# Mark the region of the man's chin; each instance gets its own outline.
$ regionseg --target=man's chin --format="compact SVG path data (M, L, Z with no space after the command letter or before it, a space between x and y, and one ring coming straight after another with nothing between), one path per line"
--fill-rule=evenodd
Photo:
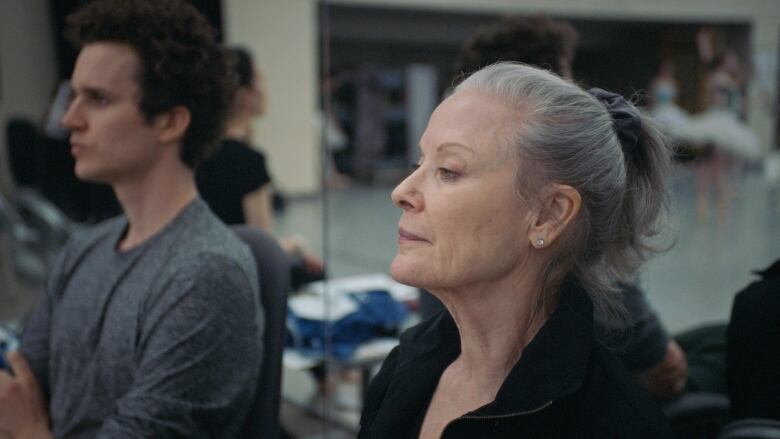
M95 170L90 169L86 167L80 166L77 164L74 169L74 173L79 180L85 182L103 184L110 184L110 179Z

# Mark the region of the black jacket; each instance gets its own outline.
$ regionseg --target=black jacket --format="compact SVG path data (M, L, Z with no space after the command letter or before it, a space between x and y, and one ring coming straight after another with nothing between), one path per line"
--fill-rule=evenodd
M763 279L752 283L736 295L732 309L731 317L727 333L727 382L732 414L736 418L769 418L780 420L780 340L780 259L768 268L758 273Z
M673 437L664 415L621 365L594 338L592 304L586 293L575 285L569 284L561 290L559 306L527 347L499 390L494 401L451 422L444 430L442 438L662 438ZM421 423L441 374L458 357L460 349L457 328L447 312L441 313L402 334L400 345L391 352L369 389L362 416L360 438L383 439L417 438Z

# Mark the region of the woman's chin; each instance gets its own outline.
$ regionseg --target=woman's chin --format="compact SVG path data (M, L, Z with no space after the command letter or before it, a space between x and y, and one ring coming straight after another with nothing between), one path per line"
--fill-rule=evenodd
M398 282L410 286L421 287L422 280L420 274L421 269L419 264L413 264L401 255L397 255L390 266L390 274L393 279Z

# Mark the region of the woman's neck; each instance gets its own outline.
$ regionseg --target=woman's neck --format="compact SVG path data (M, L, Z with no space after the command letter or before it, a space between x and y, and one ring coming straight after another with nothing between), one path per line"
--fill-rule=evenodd
M460 367L481 379L502 382L519 359L523 351L535 336L557 305L557 298L539 304L540 289L534 279L520 276L515 276L511 278L485 285L478 285L453 291L441 291L436 293L448 309L458 328L461 345L461 353L456 362L456 367Z
M225 137L231 139L247 142L249 140L251 131L251 116L240 114L235 114L227 123L225 129Z

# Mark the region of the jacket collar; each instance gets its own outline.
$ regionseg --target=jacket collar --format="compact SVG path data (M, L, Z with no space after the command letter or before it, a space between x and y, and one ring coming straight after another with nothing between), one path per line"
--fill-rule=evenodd
M769 267L763 270L758 271L757 269L754 273L760 275L765 278L777 276L780 276L780 259L778 259Z
M558 306L531 342L523 351L521 358L512 369L498 392L495 400L469 414L477 416L494 416L534 410L550 401L558 400L577 391L582 385L595 338L593 326L593 305L586 292L575 282L568 281L561 287ZM449 313L443 312L430 322L408 331L402 336L399 351L399 361L396 377L403 382L427 380L434 381L425 390L432 394L444 369L455 360L460 352L460 341L456 326ZM408 381L402 377L409 373Z

